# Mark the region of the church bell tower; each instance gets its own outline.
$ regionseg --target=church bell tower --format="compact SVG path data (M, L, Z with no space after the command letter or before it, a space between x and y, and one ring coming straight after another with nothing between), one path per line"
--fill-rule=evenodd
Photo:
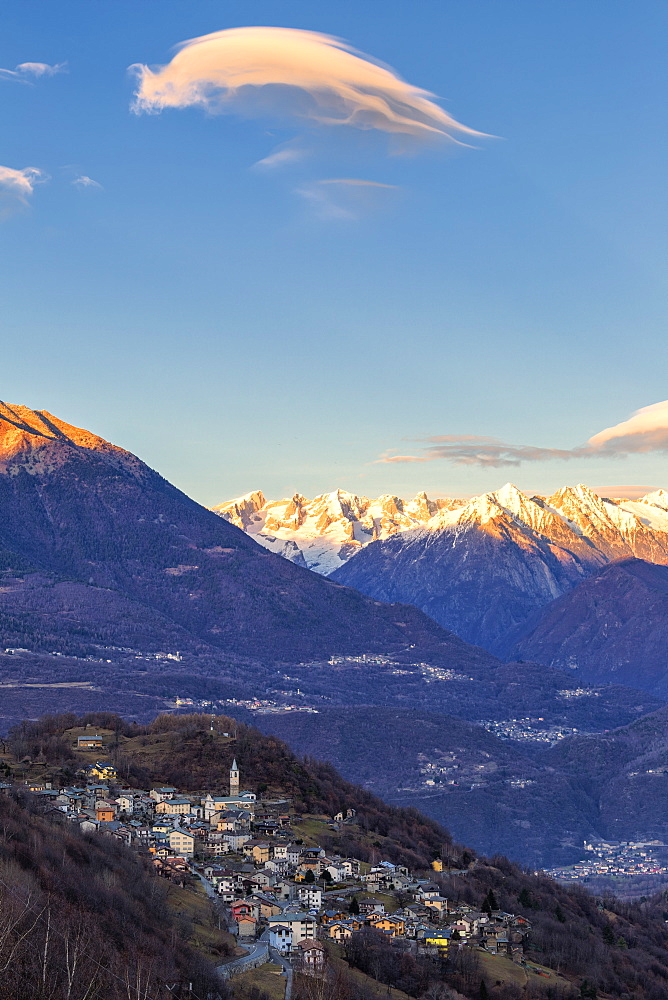
M236 760L235 758L229 773L230 781L230 796L239 796L240 780L240 775Z

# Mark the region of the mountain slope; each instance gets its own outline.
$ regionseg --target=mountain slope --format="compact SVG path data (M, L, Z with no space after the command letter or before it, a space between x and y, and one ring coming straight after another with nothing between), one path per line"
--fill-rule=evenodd
M562 490L548 499L529 498L510 485L500 491L476 498L464 507L440 518L452 521L444 526L402 534L371 544L331 575L333 579L382 600L409 601L458 634L502 656L507 652L507 634L525 623L535 612L568 591L611 560L641 555L658 563L668 562L668 535L663 528L667 511L647 501L622 506L599 497L585 487Z
M325 710L316 715L291 714L259 716L255 725L284 739L296 753L329 760L346 779L362 785L389 802L416 808L446 826L457 839L486 854L505 853L518 862L536 867L579 860L583 841L597 834L598 813L595 801L573 780L556 769L546 770L536 761L536 750L501 738L472 723L423 711L367 707Z
M664 697L668 692L668 663L665 658L668 645L668 568L637 560L625 560L610 565L546 607L528 626L513 646L512 655L558 667L577 668L579 675L592 683L609 682L632 685Z
M668 817L668 709L662 709L609 733L575 737L544 751L539 759L542 766L558 769L562 773L579 781L599 804L602 835L612 839L646 842L656 838L667 843Z
M603 499L584 485L563 488L550 497L528 496L509 483L501 489L469 500L445 499L431 500L423 493L408 501L390 495L372 499L338 490L309 500L298 494L288 500L268 501L259 490L212 509L274 552L381 600L411 603L466 640L500 655L508 651L508 636L539 610L615 559L638 558L661 564L668 564L668 494L660 490L637 501Z
M0 995L4 1000L125 1000L129 997L156 998L165 995L165 982L191 982L190 996L220 1000L230 995L221 985L213 967L188 946L183 921L167 907L167 884L152 874L148 862L110 836L83 836L75 826L46 812L40 803L19 794L0 794L0 960L2 971Z
M65 578L98 588L120 592L128 599L168 618L174 625L217 648L233 653L285 661L333 653L388 652L412 645L459 663L489 659L480 651L472 650L411 607L387 607L298 567L262 549L238 529L185 496L137 458L86 431L71 426L44 412L0 404L0 553L4 567L32 567L52 580Z

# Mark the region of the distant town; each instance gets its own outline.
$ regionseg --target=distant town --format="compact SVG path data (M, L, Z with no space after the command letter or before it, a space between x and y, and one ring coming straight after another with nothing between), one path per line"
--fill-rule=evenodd
M570 884L577 883L585 885L600 880L615 880L611 883L619 890L618 880L635 881L647 881L648 890L657 888L668 881L668 845L658 840L647 842L610 842L601 840L594 842L585 841L583 847L585 856L582 861L570 866L548 869L544 872L562 883Z

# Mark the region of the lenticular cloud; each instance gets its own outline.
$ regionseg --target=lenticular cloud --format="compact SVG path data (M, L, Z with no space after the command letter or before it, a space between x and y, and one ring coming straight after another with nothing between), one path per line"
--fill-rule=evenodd
M389 68L378 64L332 36L304 30L272 27L243 27L214 33L182 43L169 64L153 69L143 64L133 67L140 80L133 107L136 112L158 112L164 109L200 106L213 113L238 112L255 116L268 114L295 117L311 124L327 126L346 125L359 129L372 129L414 137L439 136L455 139L457 134L476 135L480 134L456 121L433 101L431 94L402 80Z
M668 451L668 401L663 401L638 409L629 419L602 431L590 438L588 444L593 451L622 454L661 451Z

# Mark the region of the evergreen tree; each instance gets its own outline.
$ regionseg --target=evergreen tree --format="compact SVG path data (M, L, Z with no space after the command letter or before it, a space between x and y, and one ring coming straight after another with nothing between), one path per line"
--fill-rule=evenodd
M483 907L488 913L499 909L498 902L494 893L492 889L490 888L487 893Z
M353 897L349 906L349 913L352 915L359 915L360 911L359 903L356 896Z
M527 887L523 887L518 896L518 901L520 905L526 908L532 908L532 900L529 891Z

